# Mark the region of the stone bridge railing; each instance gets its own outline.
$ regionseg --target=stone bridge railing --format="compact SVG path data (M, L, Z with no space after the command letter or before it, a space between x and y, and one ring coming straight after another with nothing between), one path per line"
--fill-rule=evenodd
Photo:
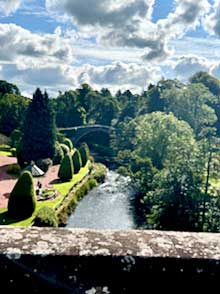
M220 272L220 234L188 233L152 231L104 231L65 229L0 227L0 285L2 293L83 293L87 294L104 293L113 293L117 294L124 293L141 294L160 291L167 291L179 293L183 290L191 290L196 286L196 293L206 285L211 288L217 285L219 292Z

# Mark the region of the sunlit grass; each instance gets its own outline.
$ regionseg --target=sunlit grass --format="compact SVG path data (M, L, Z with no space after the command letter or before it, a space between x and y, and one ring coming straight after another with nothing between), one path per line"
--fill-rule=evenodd
M10 149L11 147L7 145L0 145L0 155L9 157L12 156Z
M54 209L59 205L72 187L79 182L85 177L89 170L89 161L86 166L80 170L78 174L74 175L72 180L68 182L54 184L53 187L55 189L59 192L59 196L57 197L53 200L42 201L38 201L36 209L34 213L30 218L20 221L15 220L10 218L7 213L7 208L1 209L0 210L0 225L21 226L26 226L24 227L31 226L36 214L42 206L46 206L50 207Z

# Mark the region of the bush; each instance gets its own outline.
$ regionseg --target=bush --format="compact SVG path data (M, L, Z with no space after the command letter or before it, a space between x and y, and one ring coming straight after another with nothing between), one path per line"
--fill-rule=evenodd
M7 169L7 173L13 175L19 175L21 171L21 169L19 165L17 164L11 164L13 165L9 165L9 167Z
M40 159L36 161L36 165L43 171L46 173L48 170L53 164L52 160L49 158L45 159Z
M10 216L11 217L15 219L25 219L31 216L33 213L35 209L36 205L36 198L34 186L32 176L30 172L28 171L24 171L19 178L10 195L8 203L8 212Z
M58 141L57 143L56 141L55 146L55 153L53 159L53 163L54 165L59 164L60 164L64 157L64 154L62 149Z
M21 139L21 135L22 135L21 131L17 129L16 129L13 131L12 132L10 136L10 141L11 141L10 143L11 147L16 148L18 143L19 143L20 139Z
M11 148L10 151L13 157L16 157L17 151L16 153L16 148Z
M71 140L67 138L66 138L63 143L67 146L68 146L70 152L73 148L73 145Z
M58 174L59 178L63 181L68 181L72 179L74 171L72 159L69 154L67 154L62 161Z
M22 143L20 140L17 145L16 152L17 161L19 165L22 169L26 167L28 164L29 163L24 162L24 160L22 154Z
M10 139L6 136L0 133L0 145L7 144L5 145L9 145L10 141Z
M74 173L77 174L80 170L82 166L82 163L81 156L78 150L76 150L73 155L72 158L74 169Z
M87 144L85 143L84 143L80 146L79 151L81 156L82 162L82 163L83 168L86 164L89 158L89 149Z
M42 206L44 207L41 207L39 211L38 211L34 220L33 223L34 226L43 227L58 227L58 220L54 210L51 208L46 206Z
M61 147L64 154L64 156L68 154L69 154L70 151L68 146L64 144L60 144L60 148Z

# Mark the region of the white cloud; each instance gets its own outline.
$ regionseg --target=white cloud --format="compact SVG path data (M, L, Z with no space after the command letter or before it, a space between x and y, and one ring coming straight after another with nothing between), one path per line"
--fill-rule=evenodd
M205 58L200 57L195 55L186 55L188 56L183 56L178 59L173 67L174 73L176 78L184 82L187 82L190 77L196 73L200 71L205 71L209 72L211 65L210 61L209 61Z
M216 36L220 37L220 4L219 0L215 0L214 7L214 12L207 16L204 23L207 30L211 35L218 35Z
M154 82L161 78L161 74L159 68L157 67L139 65L134 63L130 63L128 64L120 62L114 62L113 64L104 66L97 66L85 65L77 70L78 84L84 83L85 82L90 84L99 89L103 87L107 87L114 91L120 89L130 89L136 92L140 92L148 86L150 82Z
M72 19L73 24L78 26L79 35L83 37L95 37L98 43L113 47L130 47L146 49L146 53L144 54L144 58L150 60L155 59L159 60L167 56L168 52L163 35L157 29L157 25L151 22L151 16L155 0L82 0L66 0L62 1L56 0L46 0L46 9L53 15L62 15L65 20L67 16Z
M190 30L194 29L200 24L200 20L208 13L211 7L208 0L175 0L175 8L174 12L170 13L166 19L160 20L156 23L151 22L151 17L155 0L72 0L46 0L46 7L49 13L54 16L62 16L66 20L70 19L77 28L81 37L95 37L97 42L106 46L125 48L126 47L141 48L143 52L139 56L148 61L160 61L164 60L174 52L168 46L171 39L180 37Z
M67 39L61 37L59 28L56 30L54 34L39 34L33 33L21 27L14 24L0 24L0 42L1 46L0 51L0 61L13 61L18 63L22 66L29 66L35 62L51 63L52 62L64 63L69 62L73 60L73 50Z
M0 13L2 13L7 16L14 12L19 8L21 4L21 0L0 0Z

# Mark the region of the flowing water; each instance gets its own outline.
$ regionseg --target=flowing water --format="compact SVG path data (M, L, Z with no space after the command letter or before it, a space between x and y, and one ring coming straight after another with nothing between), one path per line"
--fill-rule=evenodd
M108 171L105 182L91 191L82 199L74 212L70 217L68 222L67 227L78 228L101 229L132 229L135 227L132 215L130 211L129 202L129 198L133 193L133 189L131 188L130 177L124 177L112 171Z

